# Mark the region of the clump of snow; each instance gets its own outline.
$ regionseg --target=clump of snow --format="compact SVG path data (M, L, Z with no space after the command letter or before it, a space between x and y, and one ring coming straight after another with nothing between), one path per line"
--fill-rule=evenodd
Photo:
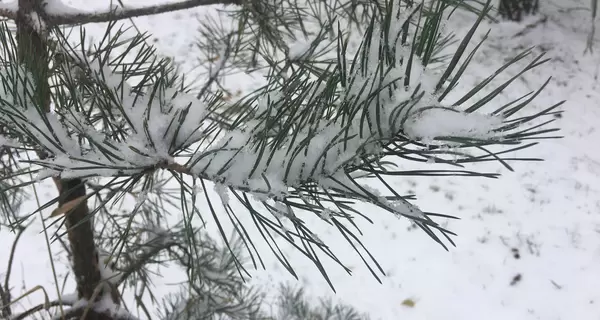
M73 305L77 303L78 299L78 293L74 292L74 293L60 295L60 301L65 305Z
M220 183L216 183L214 187L214 191L218 194L223 204L226 205L229 203L229 197L228 190L226 186Z
M421 110L410 115L404 125L404 133L412 139L430 142L439 137L453 137L483 139L487 139L497 137L502 134L492 131L502 125L503 118L498 116L474 113L467 113L445 108L428 108L430 109Z
M333 213L332 211L328 209L324 209L324 210L319 213L321 214L319 214L322 219L326 221L330 221L332 219Z
M47 28L45 21L42 18L37 12L32 12L29 14L29 18L32 24L32 26L37 33L42 34L46 32Z
M98 250L98 265L102 279L109 282L114 284L118 284L120 277L120 273L115 270L115 262L112 260L116 259L110 253L103 250Z
M18 142L3 136L0 136L0 148L3 147L18 147L20 144Z
M82 11L67 5L61 0L43 0L42 5L45 11L48 15L59 16L82 14Z

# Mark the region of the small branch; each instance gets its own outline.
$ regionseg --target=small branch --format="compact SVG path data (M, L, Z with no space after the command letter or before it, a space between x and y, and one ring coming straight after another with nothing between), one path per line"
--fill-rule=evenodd
M7 319L11 316L12 312L11 308L10 307L10 299L11 301L10 292L8 291L4 291L1 286L0 289L0 300L1 314L2 318L7 318Z
M27 226L21 228L17 234L13 242L9 257L6 274L5 276L3 289L0 287L0 301L2 306L2 317L9 317L12 313L10 306L11 304L11 298L9 285L13 262L17 244L20 238L24 232L27 227Z
M49 24L54 25L96 23L100 23L125 19L171 12L176 11L194 8L195 7L220 4L241 4L241 0L187 0L177 2L147 6L138 8L126 8L114 10L109 10L105 12L82 13L78 14L60 15L49 15Z
M47 22L51 25L55 26L64 25L71 25L93 23L100 23L158 14L165 13L194 8L202 6L215 5L219 4L228 5L232 4L241 5L242 0L186 0L172 3L160 4L136 8L119 8L102 12L87 12L63 14L58 15L50 13L47 17ZM17 18L17 13L16 4L18 0L8 3L0 3L0 16L14 20Z
M517 33L513 35L513 39L514 38L522 36L531 30L535 28L541 24L545 24L547 22L548 18L548 16L545 16L544 14L544 16L536 21L525 26L522 30Z

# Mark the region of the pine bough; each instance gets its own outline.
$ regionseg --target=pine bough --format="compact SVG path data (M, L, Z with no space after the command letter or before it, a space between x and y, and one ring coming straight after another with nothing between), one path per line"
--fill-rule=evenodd
M432 220L432 216L449 217L423 211L394 190L385 179L401 175L462 175L497 176L461 170L430 170L408 171L397 168L390 161L410 160L460 166L465 163L497 160L510 169L502 155L531 145L522 142L555 131L546 128L560 103L527 115L525 107L538 95L538 91L499 107L493 107L496 97L517 77L544 62L541 56L536 57L516 76L494 87L488 88L496 76L510 65L532 56L532 49L520 54L458 100L450 103L446 101L481 43L465 56L466 49L477 27L489 11L489 2L467 35L460 43L449 62L438 57L448 40L441 36L441 21L450 5L444 1L433 1L431 6L392 1L374 11L358 50L348 50L349 38L332 21L330 29L311 40L292 47L281 61L270 61L268 84L234 103L225 102L221 95L206 89L239 50L231 34L218 50L220 58L215 61L208 83L199 93L190 90L169 60L160 58L143 34L129 38L120 30L87 49L84 29L78 44L73 46L58 30L52 30L55 41L51 49L52 58L53 112L45 113L36 97L35 76L19 65L13 40L5 35L0 74L0 125L6 128L0 139L0 148L35 149L51 155L43 160L31 160L27 174L36 173L32 183L51 177L72 178L111 177L133 185L161 171L169 172L180 185L183 201L194 201L199 193L204 194L213 217L220 226L217 210L211 201L209 183L213 184L225 211L252 256L252 240L236 217L243 213L231 208L243 204L273 252L290 272L296 274L272 236L277 233L315 263L326 278L317 250L340 263L330 249L304 223L302 215L313 213L338 230L362 257L365 250L352 228L357 228L355 217L362 214L351 207L354 201L369 203L396 216L410 219L436 241L445 246L439 234L452 243L451 233ZM322 48L334 48L323 69L311 67L310 61ZM365 182L374 179L382 186L378 190L368 187ZM481 153L470 155L459 150L467 148ZM502 146L502 151L493 153L488 146ZM24 186L20 184L5 187L9 189Z

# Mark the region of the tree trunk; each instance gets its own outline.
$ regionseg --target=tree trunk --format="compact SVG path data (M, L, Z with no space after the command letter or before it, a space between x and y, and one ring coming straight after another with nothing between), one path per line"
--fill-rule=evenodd
M45 112L50 112L51 94L49 83L49 60L46 31L40 29L47 21L44 11L42 0L18 0L19 7L16 18L18 51L19 59L33 76L36 88L35 97L36 105ZM65 224L72 253L72 261L74 277L77 284L78 297L91 301L95 291L104 281L101 276L97 252L94 241L93 227L87 202L85 200L65 214ZM68 202L86 195L85 183L80 179L55 179L59 195L58 200L59 207ZM111 316L88 310L84 320L111 320ZM111 292L112 301L118 305L121 301ZM44 152L38 152L39 157L44 160L48 155ZM96 297L100 298L105 293L101 291ZM41 21L32 21L38 17Z
M532 15L537 13L539 6L539 0L500 0L499 8L499 12L502 18L509 20L516 21L521 21L524 16L528 15Z

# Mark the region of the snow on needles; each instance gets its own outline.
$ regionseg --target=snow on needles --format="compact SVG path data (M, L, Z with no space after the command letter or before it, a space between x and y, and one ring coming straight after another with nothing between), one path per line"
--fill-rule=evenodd
M481 116L461 113L461 121L456 121L458 117L449 120L454 122L436 127L438 131L426 130L442 118L432 117L437 111L420 112L437 101L433 90L439 76L424 68L416 56L411 72L411 86L399 86L390 94L378 91L404 76L407 66L397 63L382 77L379 71L381 49L388 48L381 43L385 37L372 36L365 68L357 67L353 73L346 75L348 86L340 89L338 105L349 104L356 106L358 110L350 119L322 119L307 126L295 126L292 132L279 133L284 137L277 143L270 143L258 137L264 130L266 119L275 118L277 114L285 114L285 105L291 98L282 92L270 90L259 101L258 116L244 128L230 131L220 141L203 152L196 154L192 170L195 174L207 176L235 188L246 188L256 192L269 194L273 197L285 197L289 188L294 188L306 182L312 182L323 188L333 188L350 192L366 199L377 199L378 204L399 215L420 217L424 214L416 207L406 201L391 202L379 195L355 184L345 173L346 165L360 163L360 155L365 152L376 154L382 151L382 142L390 141L400 132L407 130L413 135L425 134L419 137L444 136L469 133L472 137L492 127L480 128L497 122L486 121L476 131L473 123L480 123ZM408 13L394 16L399 20L387 31L391 42L401 35L404 19L408 18ZM395 61L408 61L409 49L396 42ZM322 94L322 84L314 81L309 93L303 97L314 97ZM302 55L306 45L290 50L291 58ZM313 106L320 103L322 108L328 107L324 102L304 101L306 106ZM418 84L423 91L423 96L415 99L414 91ZM412 123L405 127L403 119L412 119ZM412 112L404 106L413 104ZM376 30L372 33L378 35L382 30ZM265 100L270 107L265 106Z
M48 15L55 16L74 15L83 13L82 11L67 5L61 0L44 0L43 2L44 10Z
M420 140L426 142L430 142L439 137L446 137L450 136L464 138L487 139L501 135L499 133L492 131L502 125L503 119L501 116L494 116L482 114L470 113L466 113L455 110L444 108L429 108L415 113L410 116L404 125L404 133L414 140Z
M13 125L14 130L32 138L55 156L41 162L52 172L66 178L97 176L112 176L134 174L159 163L172 162L170 152L193 142L195 133L206 116L204 104L190 95L170 87L161 88L162 98L152 98L136 91L108 66L101 66L98 60L89 61L81 54L81 63L89 66L91 72L97 79L101 79L114 99L108 98L116 111L120 111L131 127L129 134L124 140L116 141L91 124L86 116L71 109L55 113L44 114L36 107L30 96L35 89L31 75L25 72L22 67L8 66L0 70L0 77L4 80L0 92L1 103L6 111L0 114L0 120ZM85 137L88 143L80 145L73 136ZM41 176L48 177L48 172L41 172ZM16 78L17 87L8 85L15 83ZM28 92L27 96L22 96L24 92Z
M375 29L366 49L366 60L361 60L361 66L348 67L352 72L340 74L338 78L345 77L345 88L338 82L336 106L352 106L342 115L323 117L309 124L293 118L281 129L268 124L274 119L286 119L290 103L295 101L323 115L332 105L314 98L326 94L322 82L314 81L307 88L309 94L295 95L271 89L259 98L255 116L246 120L243 126L221 133L214 142L201 145L193 156L188 169L196 176L211 179L219 184L223 201L227 201L226 187L267 195L271 198L285 197L290 189L308 182L315 183L320 187L344 190L367 200L371 199L395 214L407 216L422 216L422 212L407 201L390 202L383 197L357 184L345 171L348 165L360 164L362 155L366 154L376 155L382 151L383 146L403 132L413 139L431 140L437 137L454 136L485 139L493 136L492 130L500 125L504 119L485 115L465 113L440 107L434 94L439 75L424 67L417 56L413 56L409 86L390 85L405 77L407 64L399 61L409 61L410 49L397 41L403 32L402 27L410 12L401 12L393 17L398 20L387 30ZM27 117L19 119L25 127L37 126L33 135L55 155L52 159L46 160L47 166L64 178L91 176L111 176L136 173L160 163L173 163L172 153L197 140L192 138L209 115L206 106L194 97L179 91L173 87L163 88L162 99L139 94L108 66L80 55L80 62L88 66L95 77L101 80L116 98L114 109L120 111L130 124L131 130L124 141L115 141L93 127L84 116L70 111L60 120L54 115L47 115L49 121L44 121L35 108L25 107ZM68 132L72 132L87 139L91 147L84 148L75 141ZM291 51L292 56L302 56L306 48L306 43ZM396 59L379 59L382 54L394 54ZM390 43L396 43L394 50L390 50ZM4 100L11 98L0 92Z

